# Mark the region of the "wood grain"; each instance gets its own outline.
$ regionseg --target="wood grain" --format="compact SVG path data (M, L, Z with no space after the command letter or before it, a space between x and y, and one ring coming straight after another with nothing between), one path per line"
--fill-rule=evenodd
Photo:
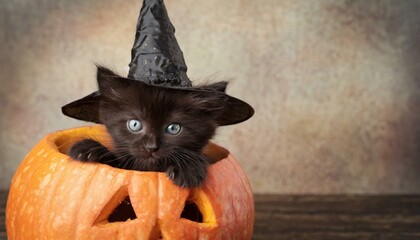
M5 223L5 210L7 199L7 191L0 191L0 240L7 239Z
M341 195L337 196L325 195L306 196L308 195L295 196L275 195L255 195L256 219L254 229L254 239L336 239L420 239L420 196L361 196Z
M255 201L256 215L253 239L316 240L357 240L403 240L420 239L420 195L414 196L402 195L372 196L360 195L356 196L352 195L301 195L297 196L285 195L255 195ZM4 214L7 196L7 192L0 190L0 239L7 239Z

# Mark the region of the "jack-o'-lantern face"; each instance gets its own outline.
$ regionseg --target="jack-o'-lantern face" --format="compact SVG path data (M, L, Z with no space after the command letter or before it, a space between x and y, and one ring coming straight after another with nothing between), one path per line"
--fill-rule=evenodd
M176 186L167 178L165 174L153 174L132 175L130 180L125 181L121 179L122 186L119 188L115 187L106 201L101 197L97 200L100 207L96 208L98 211L93 214L86 217L86 224L92 227L86 231L90 236L94 236L99 233L98 238L105 232L109 234L115 234L115 230L124 231L124 236L132 236L136 239L157 239L160 237L166 239L176 239L181 236L184 239L197 239L201 233L209 234L218 230L218 226L215 213L213 209L211 201L202 189L182 189Z
M110 140L103 126L94 126L62 131L48 135L29 153L17 171L13 179L7 204L6 217L7 232L9 239L157 239L250 239L252 235L254 212L252 193L248 181L234 158L223 148L210 144L206 150L206 154L215 160L220 160L209 167L208 177L202 187L191 189L180 188L167 178L165 173L133 171L113 168L107 165L74 161L62 153L74 142L83 138L92 138L106 145Z

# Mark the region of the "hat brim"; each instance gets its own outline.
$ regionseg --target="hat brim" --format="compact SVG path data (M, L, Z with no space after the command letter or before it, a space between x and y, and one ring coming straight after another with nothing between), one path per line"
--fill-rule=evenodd
M187 88L182 88L152 85L137 81L142 84L152 87L161 88L166 88L186 92L200 92L204 94L223 94L226 100L224 102L220 113L216 119L218 125L222 126L236 124L245 121L253 116L254 110L249 104L241 100L231 96L223 92L202 89L193 87ZM99 91L96 91L78 100L72 102L62 107L62 113L67 116L80 120L98 123L102 123L99 114L99 104L102 97Z

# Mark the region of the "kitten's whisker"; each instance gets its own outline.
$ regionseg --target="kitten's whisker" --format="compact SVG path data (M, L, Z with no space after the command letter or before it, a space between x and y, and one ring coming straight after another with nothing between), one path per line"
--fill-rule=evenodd
M124 166L124 169L130 169L129 166L131 165L132 168L133 166L135 161L133 161L133 156L128 157L125 161L126 162Z
M130 155L129 154L125 154L120 156L107 161L109 163L119 161L123 161L127 159Z
M105 153L100 156L100 158L103 158L109 155L113 155L113 153L108 151L108 152Z
M172 155L169 155L169 156L173 163L177 165L181 172L182 171L186 168L185 167L183 164L183 161L179 159L176 155L176 153Z
M114 160L114 162L117 161L117 164L116 164L118 168L126 169L125 166L126 168L127 162L129 160L126 160L130 157L126 156L122 157L122 156L120 157L119 158Z
M164 169L166 164L165 163L165 159L161 158L157 160L157 168L159 171L163 171L166 169Z

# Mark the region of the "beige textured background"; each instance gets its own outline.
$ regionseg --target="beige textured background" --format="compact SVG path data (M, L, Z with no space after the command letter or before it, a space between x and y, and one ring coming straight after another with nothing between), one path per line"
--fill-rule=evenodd
M239 159L251 182L255 192L286 193L420 193L420 1L361 1L229 0L166 0L168 12L177 30L176 35L185 55L190 77L195 81L230 79L231 84L228 92L251 103L256 109L256 116L245 123L220 129L216 142L223 144ZM40 138L49 132L86 124L64 117L59 110L61 106L96 89L94 63L106 64L125 76L134 37L134 27L140 5L140 0L81 0L67 1L45 0L10 0L0 2L0 188L7 188L12 174L24 156Z

